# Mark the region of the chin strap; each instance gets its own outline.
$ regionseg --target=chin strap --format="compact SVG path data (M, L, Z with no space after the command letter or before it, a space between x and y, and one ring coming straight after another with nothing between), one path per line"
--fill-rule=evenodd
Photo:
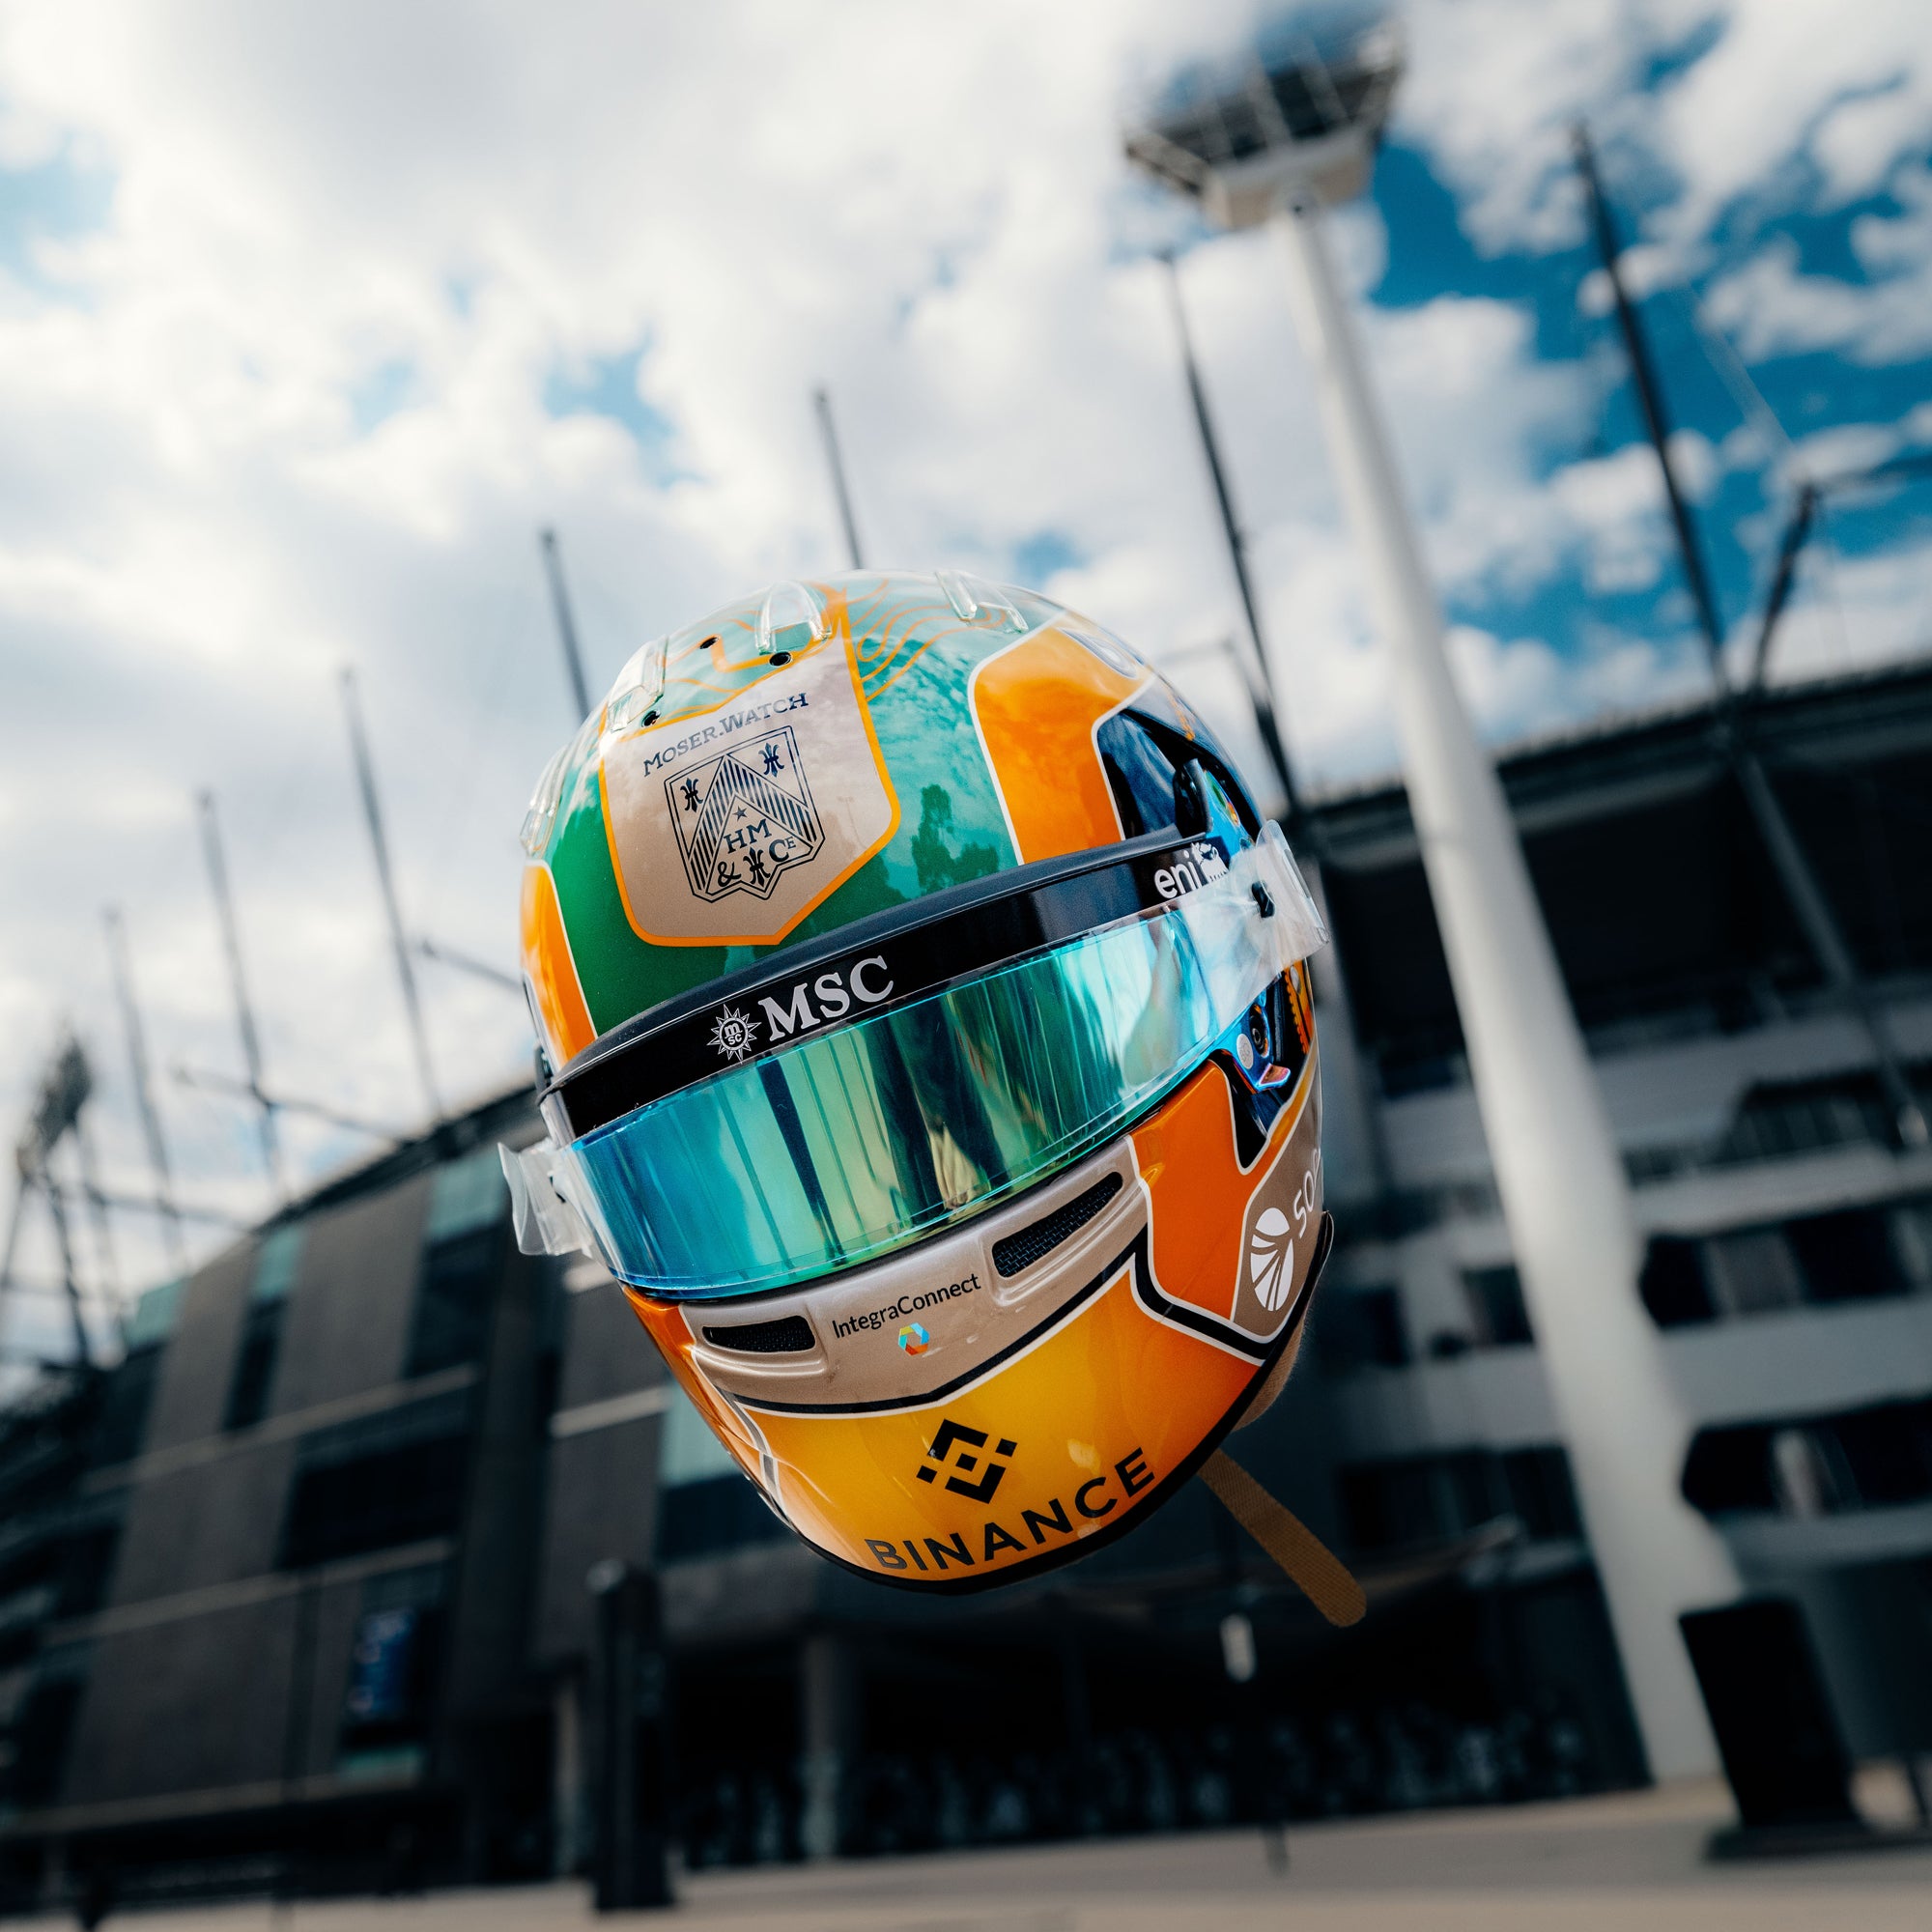
M1358 1622L1365 1614L1366 1601L1361 1585L1322 1542L1226 1453L1216 1450L1199 1469L1203 1481L1233 1517L1253 1537L1331 1625L1344 1628Z

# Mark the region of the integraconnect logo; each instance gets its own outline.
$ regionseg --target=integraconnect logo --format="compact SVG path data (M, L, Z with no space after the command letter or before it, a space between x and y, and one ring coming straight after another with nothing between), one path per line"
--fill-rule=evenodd
M928 1290L906 1293L888 1305L832 1321L833 1337L839 1340L863 1329L875 1331L957 1298L980 1292L982 1286L976 1271L957 1281ZM921 1347L911 1347L906 1340L907 1328L899 1331L899 1346L911 1354L918 1354L931 1340L923 1325L915 1321L910 1323Z
M930 1333L923 1323L915 1321L906 1324L899 1329L897 1339L899 1348L907 1354L913 1356L923 1354L930 1345Z

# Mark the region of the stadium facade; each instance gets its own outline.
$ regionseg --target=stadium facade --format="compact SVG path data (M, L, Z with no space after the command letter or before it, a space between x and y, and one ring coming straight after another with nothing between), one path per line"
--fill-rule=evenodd
M117 1369L48 1376L0 1421L0 1874L12 1901L64 1896L109 1869L128 1895L512 1879L577 1867L586 1853L595 1564L655 1564L669 1644L678 1823L692 1862L792 1857L1582 1790L1641 1780L1645 1769L1495 1194L1404 793L1384 784L1323 800L1311 834L1338 943L1321 966L1330 1197L1342 1235L1292 1399L1233 1447L1358 1567L1373 1607L1357 1632L1329 1634L1195 1485L1130 1539L1034 1586L934 1604L849 1577L789 1539L673 1389L603 1270L517 1255L493 1148L536 1134L527 1094L508 1094L327 1186L142 1306ZM1860 1757L1932 1750L1932 1151L1895 1149L1863 1032L1827 991L1779 895L1707 715L1686 712L1519 749L1501 767L1539 892L1605 1092L1649 1244L1641 1294L1697 1424L1683 1489L1723 1530L1748 1584L1802 1603L1846 1739ZM1757 745L1923 1092L1932 1058L1932 668L1915 666L1776 693L1754 717Z

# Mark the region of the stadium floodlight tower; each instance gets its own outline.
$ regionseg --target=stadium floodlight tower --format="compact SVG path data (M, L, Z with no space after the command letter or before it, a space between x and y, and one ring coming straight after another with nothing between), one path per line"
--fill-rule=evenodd
M1314 375L1334 469L1364 564L1372 608L1394 662L1392 683L1413 820L1454 988L1496 1181L1653 1776L1662 1778L1715 1770L1716 1749L1676 1617L1737 1597L1740 1583L1726 1547L1678 1489L1690 1428L1638 1292L1641 1247L1624 1169L1492 762L1483 753L1449 671L1438 610L1324 232L1324 209L1363 191L1403 61L1399 34L1383 22L1319 49L1304 36L1286 62L1254 61L1229 84L1198 86L1126 135L1127 156L1228 227L1274 226L1288 255L1295 325Z

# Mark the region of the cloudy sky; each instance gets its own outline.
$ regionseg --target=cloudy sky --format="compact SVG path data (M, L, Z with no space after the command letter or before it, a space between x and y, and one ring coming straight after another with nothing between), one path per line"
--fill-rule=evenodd
M61 1025L78 1029L99 1068L94 1137L110 1185L148 1185L101 934L102 907L124 908L183 1193L241 1216L270 1201L246 1115L167 1077L178 1062L234 1074L241 1061L191 806L200 786L218 794L270 1086L399 1126L423 1119L346 748L337 677L357 672L412 929L508 967L523 799L572 719L534 547L540 524L560 529L595 682L648 638L767 580L842 561L808 398L818 381L834 393L869 561L957 565L1040 586L1137 639L1214 710L1230 697L1219 643L1238 622L1151 248L1173 243L1255 555L1293 752L1313 781L1347 784L1393 764L1384 670L1333 497L1270 236L1205 234L1118 159L1123 108L1184 63L1227 55L1257 29L1251 0L1088 0L933 9L847 1L250 6L240 0L7 0L0 8L0 1113L10 1136ZM1569 164L1568 126L1587 115L1625 223L1734 635L1747 636L1794 478L1932 443L1932 51L1915 0L1417 0L1406 11L1411 64L1372 195L1336 223L1473 708L1497 742L1694 696L1699 659ZM1805 571L1781 669L1812 676L1918 646L1932 573L1932 489L1846 498ZM527 1050L520 1004L489 984L425 965L435 1064L445 1097L469 1098L516 1076ZM113 1235L124 1293L163 1270L155 1231L125 1215ZM289 1122L298 1172L320 1175L369 1143ZM22 1294L0 1321L14 1348L57 1336L57 1304ZM37 1218L23 1236L20 1274L50 1283L52 1248Z

